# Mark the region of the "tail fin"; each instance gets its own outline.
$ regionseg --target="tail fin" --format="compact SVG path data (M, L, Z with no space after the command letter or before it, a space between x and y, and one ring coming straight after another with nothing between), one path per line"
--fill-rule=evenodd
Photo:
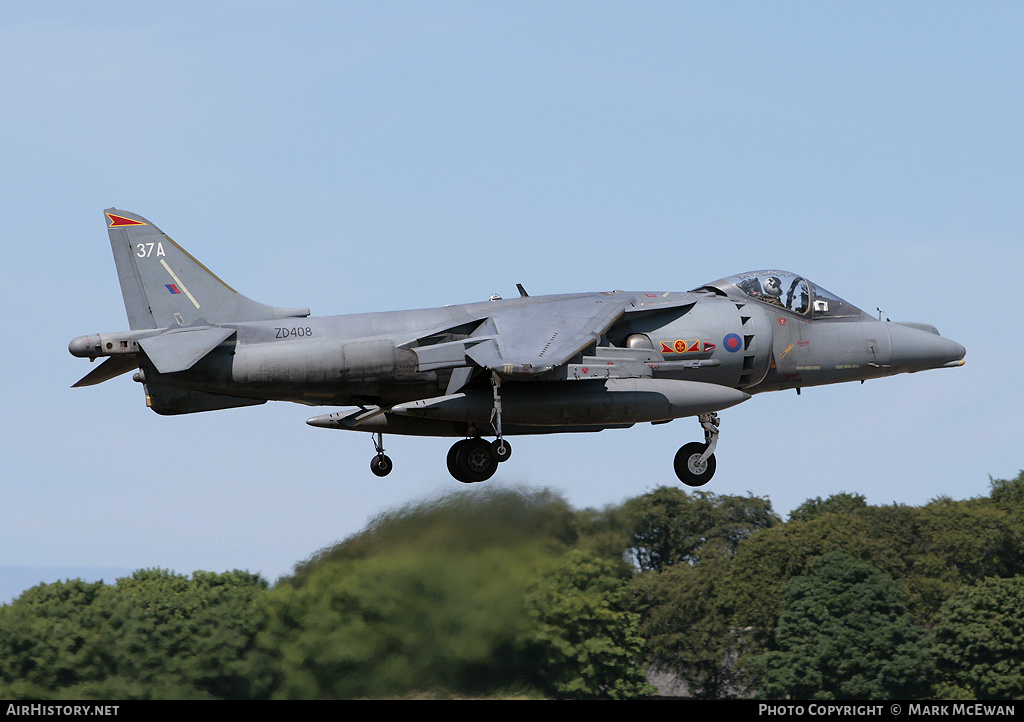
M141 216L112 208L105 211L109 236L131 330L189 325L200 319L213 323L262 320L309 316L308 308L277 308L256 302L239 293L225 283L154 225Z

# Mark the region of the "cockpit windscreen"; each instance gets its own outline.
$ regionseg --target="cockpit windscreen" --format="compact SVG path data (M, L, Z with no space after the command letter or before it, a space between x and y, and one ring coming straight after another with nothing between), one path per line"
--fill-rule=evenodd
M797 275L783 271L759 271L739 275L723 279L725 283L734 285L747 296L760 302L786 309L795 313L813 318L829 318L859 316L864 315L861 310L837 296Z

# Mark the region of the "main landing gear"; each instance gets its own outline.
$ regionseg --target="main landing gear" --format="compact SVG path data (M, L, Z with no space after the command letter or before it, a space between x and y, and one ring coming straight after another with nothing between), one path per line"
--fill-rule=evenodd
M489 443L478 435L456 442L450 449L447 456L447 466L450 473L456 480L465 483L473 483L485 481L494 475L498 464L508 460L511 456L512 446L503 438L501 420L502 411L500 390L501 382L499 375L492 372L492 381L494 401L490 422L497 440ZM393 468L393 462L384 453L382 434L378 432L373 435L376 455L371 461L370 466L372 472L379 477L387 476Z
M450 474L457 480L464 483L477 483L488 479L495 473L498 464L509 459L511 455L511 445L503 438L502 422L501 378L492 371L491 378L493 397L493 405L490 417L490 423L497 439L493 442L488 442L478 436L456 442L451 448L447 456L447 464Z
M451 448L447 456L447 467L453 478L464 483L473 483L485 481L495 474L498 464L511 457L511 445L501 437L492 443L478 437L457 441Z
M498 464L511 458L512 448L508 441L502 438L489 442L479 437L458 440L451 448L447 457L448 470L455 479L464 483L473 483L485 481L495 474ZM387 476L393 470L393 462L384 452L381 433L374 433L374 443L377 454L371 459L370 468L373 474L379 477Z
M704 430L705 436L705 443L693 442L683 445L676 454L674 461L675 473L682 483L692 487L699 487L704 485L712 479L716 469L716 464L714 453L718 441L720 420L716 413L700 414L699 420Z

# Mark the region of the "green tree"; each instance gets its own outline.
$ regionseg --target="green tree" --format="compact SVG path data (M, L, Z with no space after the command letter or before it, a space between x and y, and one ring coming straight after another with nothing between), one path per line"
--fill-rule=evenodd
M1024 514L1024 469L1013 480L992 479L990 476L990 498L997 506L1008 512L1015 514Z
M722 586L733 556L752 537L781 523L767 499L751 496L732 496L701 492L688 493L676 487L664 487L626 502L620 511L629 532L629 555L643 572L632 584L634 609L641 615L641 632L647 642L653 670L672 673L685 683L693 696L705 698L725 697L740 691L734 663L743 642L733 630L727 607L723 605Z
M647 682L641 665L644 643L638 632L639 616L628 609L628 590L621 576L621 567L578 550L574 550L546 564L526 594L528 623L517 641L535 670L533 680L543 693L554 697L580 699L623 699L647 696L655 691Z
M1024 539L1024 471L1022 471L1012 480L991 479L990 501L995 507L1007 514L1017 539ZM1021 560L1019 568L1024 566L1024 560Z
M266 623L260 602L269 585L259 575L237 570L223 573L196 571L189 577L160 569L138 570L130 577L119 579L109 596L111 605L110 626L113 633L117 675L142 685L148 690L165 688L171 697L193 696L239 699L261 694L258 673L251 656L257 635Z
M531 554L492 549L455 554L412 549L364 559L331 562L320 566L307 576L301 588L282 584L267 597L271 622L261 643L279 666L281 679L274 696L292 699L378 697L442 690L478 694L517 680L499 679L494 669L508 664L508 652L523 616L523 593L527 584L527 564Z
M938 680L937 691L941 697L1012 700L1024 698L1024 575L1008 578L991 578L963 588L943 605L936 617L934 629Z
M928 576L957 583L973 583L990 576L1010 576L1021 569L1024 559L1022 530L1014 524L1011 514L987 498L961 501L938 499L917 510L920 536L928 546L915 560L915 572Z
M839 512L823 511L763 531L740 546L729 572L729 591L735 626L756 630L757 635L769 640L781 609L781 588L790 578L808 574L812 561L829 552L839 551L872 564L899 582L908 611L925 623L959 586L989 576L1007 576L1023 564L1021 530L1010 515L987 499L960 501L940 499L920 508L901 505L869 506Z
M365 529L340 542L319 551L297 566L294 574L279 581L294 586L302 586L307 576L320 566L336 561L345 561L387 555L393 551L402 553L411 547L457 553L493 547L505 547L535 544L559 554L579 540L579 517L563 499L549 491L520 491L485 487L447 495L435 499L412 503L374 518Z
M642 571L663 570L674 564L699 562L703 555L721 552L734 554L740 543L758 531L777 525L781 521L772 511L770 501L761 497L717 495L707 492L688 493L676 487L661 487L650 493L627 501L623 508L630 533L631 554Z
M112 665L108 613L96 600L109 589L101 582L90 583L77 579L39 585L23 592L12 604L0 606L0 697L10 699L50 699L63 688L90 681L102 680L110 674Z
M931 668L930 646L924 630L905 610L894 581L876 568L842 553L829 553L815 561L808 576L790 579L783 592L784 606L775 634L775 650L748 658L747 666L758 674L761 693L770 698L829 699L914 698L928 694Z
M851 514L867 507L866 500L863 495L843 492L829 496L826 500L822 500L820 496L813 499L809 499L791 512L789 516L789 521L808 521L825 513Z
M633 607L641 616L640 632L647 642L648 658L654 670L670 673L687 685L689 697L715 699L737 696L744 691L744 684L734 663L743 651L745 635L739 634L732 625L729 610L723 605L722 586L727 577L729 561L728 557L705 558L698 564L676 564L661 572L649 572L638 576L631 585L634 595Z
M874 539L871 534L871 525L858 515L851 516L828 513L805 522L791 522L763 531L739 547L723 584L723 603L727 604L734 628L743 629L759 644L769 644L783 606L783 587L793 577L808 574L815 559L832 551L842 551L856 558L876 560L883 557L890 542Z
M270 623L260 645L281 674L275 696L285 698L406 696L419 693L491 694L497 690L526 689L551 696L620 697L644 693L640 640L635 634L636 618L624 605L629 568L623 563L568 548L579 539L580 522L564 501L546 492L520 493L497 490L459 494L408 507L376 519L366 530L318 554L267 595Z
M39 585L27 591L11 604L0 608L0 694L40 698L240 698L259 693L251 686L260 676L250 656L263 620L257 601L268 585L257 575L237 571L220 574L197 572L190 578L163 570L142 570L112 586L78 580Z

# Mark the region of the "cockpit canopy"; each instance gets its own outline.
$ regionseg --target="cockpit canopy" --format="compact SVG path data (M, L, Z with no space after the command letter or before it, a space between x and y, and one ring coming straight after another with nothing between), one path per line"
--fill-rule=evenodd
M833 318L866 316L863 311L837 296L799 276L786 271L765 270L736 275L710 283L703 289L716 291L731 296L742 296L810 318Z

